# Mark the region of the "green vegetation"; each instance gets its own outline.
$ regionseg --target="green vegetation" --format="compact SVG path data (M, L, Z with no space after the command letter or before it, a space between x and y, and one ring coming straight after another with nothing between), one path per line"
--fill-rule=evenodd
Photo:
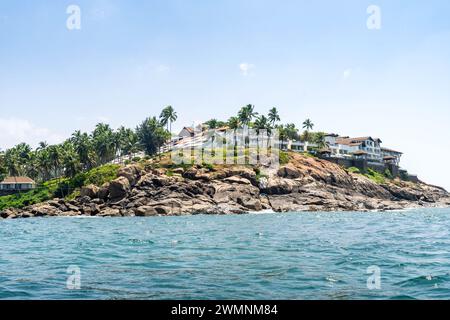
M131 156L140 151L144 151L149 155L155 155L170 137L170 133L164 129L165 124L169 129L177 117L176 113L170 105L162 111L160 121L155 118L148 118L138 126L135 130L122 127L116 130L112 129L108 124L99 123L91 133L84 133L80 131L74 132L70 138L60 144L54 145L49 145L45 142L41 142L37 148L33 150L27 143L21 143L12 148L0 153L0 181L7 176L27 176L40 183L54 179L73 178L78 174L106 164L116 159L120 161L124 156Z
M0 151L0 181L9 176L27 176L38 182L36 190L4 197L0 197L0 209L8 207L20 207L44 201L53 197L61 197L72 198L76 196L80 187L89 184L100 186L116 177L119 166L109 164L114 160L128 164L136 162L145 166L150 165L147 161L159 154L159 162L152 167L164 166L171 167L170 162L162 164L161 147L170 139L172 123L179 117L172 106L166 106L158 117L148 117L134 129L122 127L115 129L104 123L97 124L94 130L89 133L78 131L74 132L70 138L59 144L49 145L42 141L36 149L25 143L21 143L5 151ZM266 130L270 136L276 129L282 141L300 139L299 131L294 123L286 124L280 124L281 119L276 107L271 108L267 115L261 115L255 111L255 105L248 104L240 109L236 116L232 116L227 122L213 119L205 123L211 128L227 126L235 132L245 126L251 127L259 131ZM319 145L323 145L323 134L309 133L315 125L308 119L303 123L303 127L308 131L308 140L314 139ZM280 151L280 163L285 164L289 162L289 156L287 152ZM237 148L237 138L235 135L235 163L239 163ZM147 154L144 158L136 157L135 154L142 151ZM248 160L251 152L247 149L242 156ZM190 168L192 163L178 165L174 167ZM203 166L212 170L212 164ZM306 152L305 156L314 156ZM170 160L170 156L164 158Z
M348 172L360 174L361 173L359 168L353 167L351 167L347 169Z
M0 197L0 210L13 207L14 208L21 208L30 205L38 203L51 199L58 188L59 184L59 180L51 180L44 183L35 189L31 191L25 193L21 193L5 196Z
M91 170L87 172L78 174L71 178L67 178L53 179L38 185L36 189L26 192L0 197L0 210L3 210L7 208L20 208L49 200L56 197L61 198L65 197L70 200L79 195L79 188L86 185L93 184L97 186L101 186L105 183L116 179L120 165L105 165Z
M384 173L384 176L389 179L392 180L394 178L391 172L387 167Z
M385 184L386 182L386 177L382 174L370 168L369 167L366 174L363 174L371 180L378 184Z
M167 126L167 132L171 133L172 131L171 129L172 123L176 121L178 117L178 116L173 107L171 106L167 106L167 107L163 109L160 115L160 122L162 126Z
M289 161L289 154L287 152L281 151L279 153L280 164L282 164L283 165L288 163Z

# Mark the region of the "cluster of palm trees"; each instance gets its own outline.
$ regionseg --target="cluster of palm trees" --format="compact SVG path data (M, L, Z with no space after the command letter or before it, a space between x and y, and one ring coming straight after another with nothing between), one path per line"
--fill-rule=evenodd
M279 137L282 142L289 140L299 140L305 142L315 143L319 148L326 148L325 134L321 132L312 132L314 125L310 119L306 119L301 125L304 130L302 134L299 133L299 130L294 123L280 124L281 119L278 111L275 107L270 109L267 115L261 115L255 111L255 106L250 104L241 108L236 116L231 117L226 122L215 119L210 120L204 123L211 129L215 129L219 127L226 126L233 130L237 130L245 126L258 130L266 130L270 135L274 130L278 130Z
M91 133L75 131L69 139L60 144L50 145L42 141L34 151L30 145L23 143L0 153L0 179L7 175L14 176L28 176L40 182L59 177L72 177L79 173L124 157L132 155L142 151L149 155L154 155L160 152L162 146L166 144L171 138L172 125L178 118L177 114L172 106L168 106L162 110L159 118L151 117L144 120L135 130L122 127L114 130L107 124L99 123ZM266 130L270 135L274 130L278 130L280 140L300 140L314 143L320 148L326 147L325 135L319 132L313 133L314 124L308 119L303 122L304 133L299 134L299 130L294 123L280 124L281 119L277 108L270 109L267 115L261 115L255 111L255 106L250 104L241 108L236 116L232 116L228 121L210 120L205 123L210 129L227 126L232 130L237 130L245 126L258 130Z
M177 115L172 107L168 106L163 110L159 120L154 117L145 119L135 130L123 127L114 130L107 124L99 123L91 133L75 131L70 138L60 144L52 145L42 142L33 150L31 146L25 143L21 143L12 148L0 153L0 181L6 176L28 176L39 182L61 177L72 177L77 174L108 163L116 159L120 160L126 156L131 156L141 151L145 152L149 155L155 155L170 137L170 133L164 127L170 128L173 122L177 119Z

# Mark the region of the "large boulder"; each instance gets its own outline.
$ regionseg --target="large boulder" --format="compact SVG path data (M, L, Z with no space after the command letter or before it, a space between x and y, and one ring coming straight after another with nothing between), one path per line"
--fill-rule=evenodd
M242 184L249 185L252 183L246 178L244 178L240 176L233 176L231 177L226 178L222 181L229 183L234 184L232 183L238 184Z
M119 209L113 208L108 208L110 207L103 209L98 215L98 216L103 217L116 217L121 216L120 211Z
M129 180L130 186L135 186L138 181L139 181L141 174L142 170L138 165L134 164L123 167L118 170L118 177L124 177Z
M94 199L98 197L99 188L96 186L92 184L91 185L85 186L81 188L80 192L80 196L83 197L88 197L92 199Z
M154 216L158 215L158 213L154 207L150 206L142 206L136 209L135 210L135 215L138 216Z
M284 178L292 179L296 179L300 177L301 175L300 171L294 166L290 164L280 167L277 173L278 176Z
M109 189L110 183L108 182L104 184L100 188L98 192L98 198L104 201L106 201L108 199L109 193Z
M128 179L124 177L120 177L110 182L109 189L108 187L109 192L109 196L112 201L117 201L122 199L126 197L130 189L130 183Z

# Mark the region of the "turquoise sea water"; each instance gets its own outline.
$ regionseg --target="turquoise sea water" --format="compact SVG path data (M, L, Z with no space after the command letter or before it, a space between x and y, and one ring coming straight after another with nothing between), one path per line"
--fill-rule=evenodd
M58 218L0 221L0 299L403 299L407 298L428 299L450 299L450 209L429 209L424 210L383 213L316 213L260 214L228 216L205 216L130 218ZM367 289L367 267L379 266L381 273L381 290ZM67 283L69 266L77 266L81 273L80 290L68 290Z

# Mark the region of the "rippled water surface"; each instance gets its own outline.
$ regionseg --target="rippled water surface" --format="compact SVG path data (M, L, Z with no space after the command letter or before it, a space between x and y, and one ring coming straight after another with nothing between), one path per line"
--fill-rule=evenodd
M401 299L409 298L426 299L450 299L450 209L429 209L424 210L384 213L317 213L261 214L226 216L205 216L134 218L58 218L0 221L0 298L5 299L324 299ZM381 290L367 289L367 267L376 265L381 269ZM78 266L81 271L81 290L69 290L66 283L69 276L66 269L70 266Z

